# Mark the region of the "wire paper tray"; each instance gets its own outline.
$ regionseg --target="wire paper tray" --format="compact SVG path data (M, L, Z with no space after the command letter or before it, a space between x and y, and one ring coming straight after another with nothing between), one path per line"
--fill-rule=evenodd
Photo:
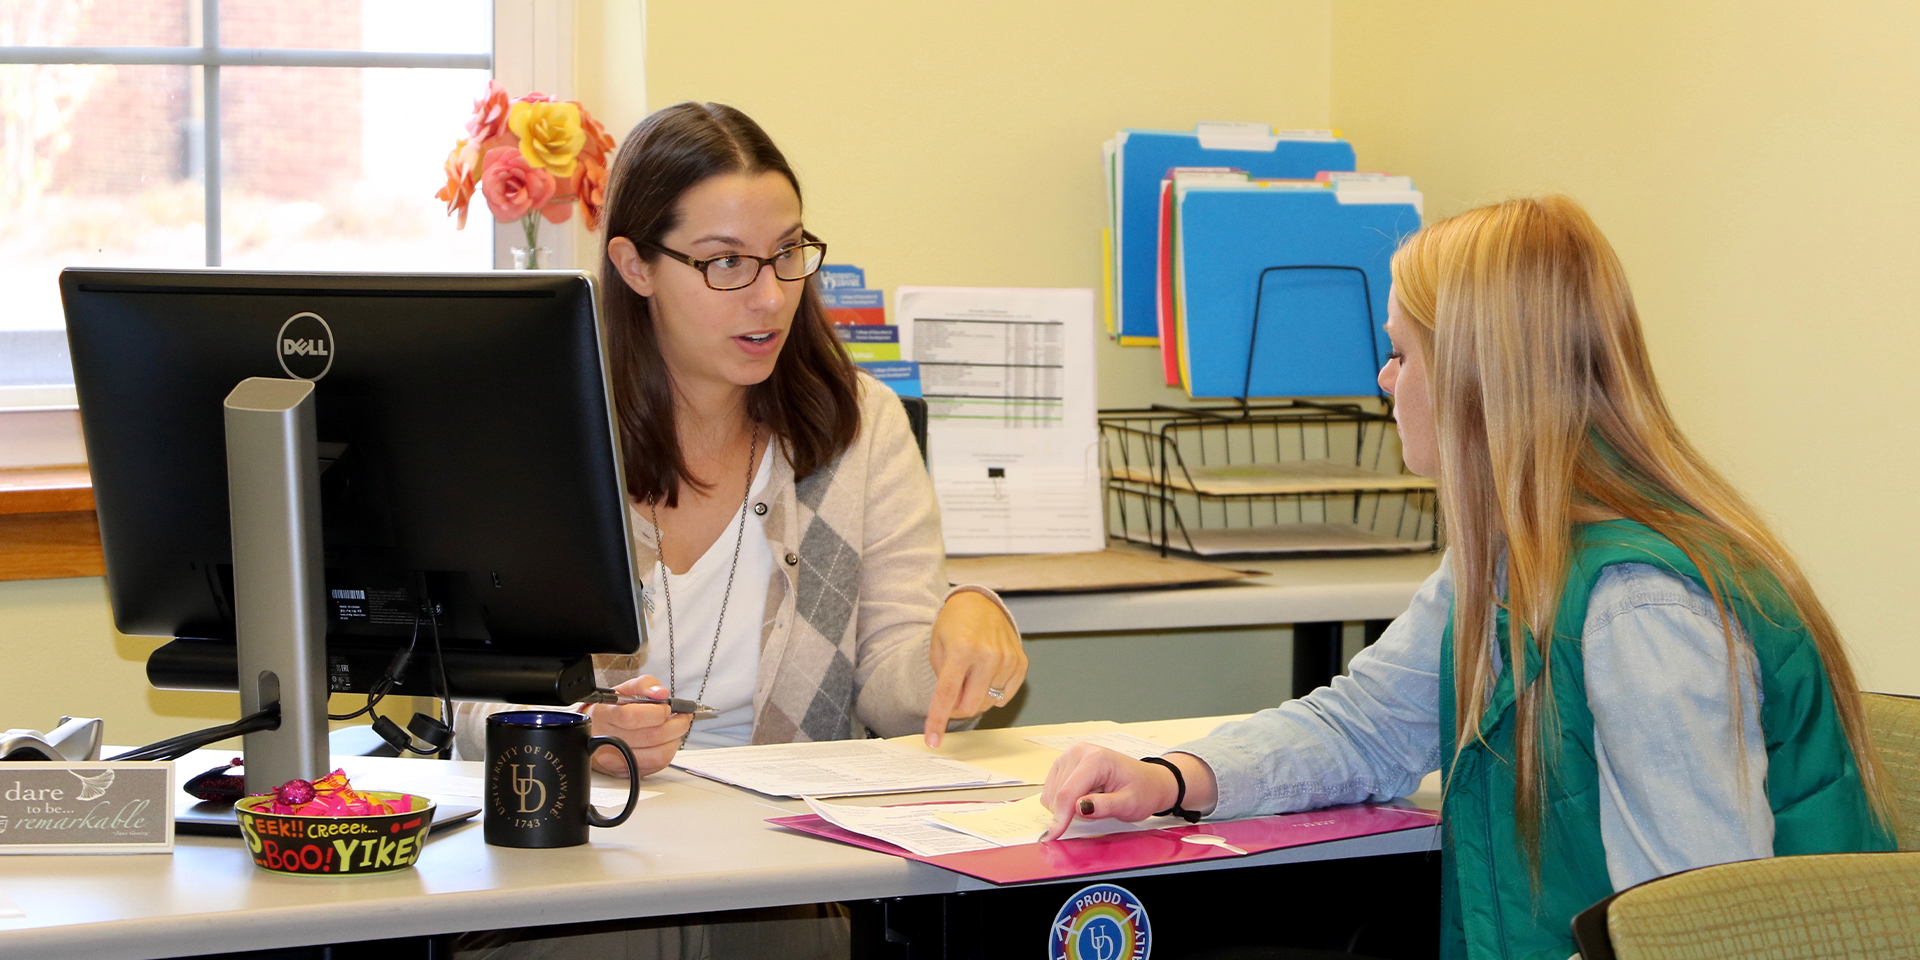
M1109 534L1116 538L1198 556L1383 553L1434 550L1438 538L1437 491L1433 480L1403 472L1394 422L1386 404L1293 400L1262 403L1102 411L1101 418L1107 477Z
M1384 473L1356 465L1329 460L1304 460L1282 463L1201 465L1170 472L1165 481L1170 488L1214 496L1318 494L1364 491L1433 490L1437 487L1432 479L1410 474ZM1113 478L1144 484L1157 484L1161 480L1153 471L1133 466L1115 466Z
M1252 527L1188 530L1182 535L1176 533L1175 548L1200 556L1263 555L1350 553L1411 553L1432 550L1434 541L1400 539L1349 524L1309 523ZM1129 540L1158 547L1158 539L1136 532Z

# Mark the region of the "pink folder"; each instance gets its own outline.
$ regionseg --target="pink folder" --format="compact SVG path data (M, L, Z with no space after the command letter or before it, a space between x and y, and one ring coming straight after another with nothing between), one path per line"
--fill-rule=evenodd
M769 819L769 823L884 853L925 862L996 884L1057 880L1155 866L1242 856L1218 846L1186 842L1181 838L1193 834L1215 834L1249 854L1432 826L1440 822L1439 812L1395 805L1360 804L1299 813L1087 837L926 857L917 856L889 843L848 831L812 814Z

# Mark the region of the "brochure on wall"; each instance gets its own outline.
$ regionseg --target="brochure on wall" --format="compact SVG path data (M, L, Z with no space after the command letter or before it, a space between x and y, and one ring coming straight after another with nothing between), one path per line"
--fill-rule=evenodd
M896 296L902 355L920 363L922 393L928 403L930 468L941 507L946 549L949 554L1052 553L1097 550L1104 546L1093 352L1095 301L1091 289L900 287Z

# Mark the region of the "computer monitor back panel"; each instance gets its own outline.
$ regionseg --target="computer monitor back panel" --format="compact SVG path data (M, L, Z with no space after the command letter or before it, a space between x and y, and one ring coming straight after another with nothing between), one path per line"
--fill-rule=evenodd
M441 607L441 641L449 646L559 655L636 650L640 638L626 506L590 280L579 274L351 275L67 270L61 282L116 625L129 634L230 639L234 631L222 400L243 377L286 377L324 367L316 385L329 638L405 638L414 630L421 588ZM332 344L311 343L312 321L288 322L302 313L322 318Z

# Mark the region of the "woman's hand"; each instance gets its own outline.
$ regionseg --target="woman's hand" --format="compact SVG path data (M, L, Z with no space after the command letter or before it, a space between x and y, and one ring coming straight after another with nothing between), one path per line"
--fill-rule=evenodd
M1179 797L1179 788L1173 773L1162 766L1130 758L1109 749L1083 743L1075 745L1053 763L1040 796L1044 805L1056 815L1042 841L1060 838L1076 815L1084 819L1117 818L1131 823L1172 807L1178 801L1184 809L1209 813L1216 804L1217 783L1209 766L1195 755L1173 752L1164 758L1179 767L1186 784L1185 797Z
M933 627L929 659L937 678L924 732L928 747L938 748L951 718L970 717L1010 701L1023 682L1029 664L1016 629L996 603L978 592L967 590L952 594L941 608Z
M641 776L650 775L666 767L676 753L690 726L691 714L672 714L670 707L664 704L595 704L588 707L586 712L593 722L593 735L615 737L626 742L632 751ZM640 695L655 699L667 699L670 693L652 676L646 675L622 683L615 688L618 693ZM594 753L593 765L598 771L618 776L625 776L626 760L612 747L602 747Z

